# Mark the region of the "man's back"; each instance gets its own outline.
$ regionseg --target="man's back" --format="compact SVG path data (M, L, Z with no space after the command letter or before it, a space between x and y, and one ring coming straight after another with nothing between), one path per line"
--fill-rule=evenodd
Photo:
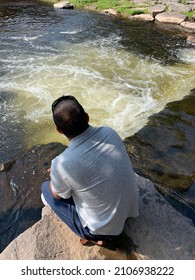
M132 167L124 145L117 133L113 129L106 127L95 128L90 125L87 130L72 139L68 148L52 162L52 168L51 177L53 190L61 196L65 198L72 196L74 200L79 217L84 227L87 226L92 234L112 235L116 235L120 234L123 228L125 221L128 217L134 217L138 215L138 207L137 188Z

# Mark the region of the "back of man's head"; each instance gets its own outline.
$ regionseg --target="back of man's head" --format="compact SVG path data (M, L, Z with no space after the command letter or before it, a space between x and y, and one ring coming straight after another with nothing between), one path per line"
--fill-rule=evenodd
M88 128L88 116L81 105L77 100L77 99L72 96L62 96L53 103L52 106L53 119L56 126L66 137L71 138L77 136L83 132Z

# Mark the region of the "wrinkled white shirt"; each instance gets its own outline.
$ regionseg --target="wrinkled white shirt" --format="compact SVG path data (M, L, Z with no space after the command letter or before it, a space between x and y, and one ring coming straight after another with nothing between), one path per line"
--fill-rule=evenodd
M81 134L71 140L67 149L52 161L51 170L51 179L54 192L66 199L72 196L76 206L76 210L83 226L89 228L92 234L109 235L117 235L121 233L124 227L125 222L128 217L136 217L138 214L138 191L131 163L125 148L124 144L118 134L112 128L106 127L96 127L89 126L89 128Z

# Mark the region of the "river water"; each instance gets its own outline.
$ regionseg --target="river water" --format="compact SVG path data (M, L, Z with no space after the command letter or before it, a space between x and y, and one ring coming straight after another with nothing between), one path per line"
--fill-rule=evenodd
M160 29L153 24L116 19L100 14L77 10L56 10L51 5L42 4L37 1L8 1L2 0L0 4L0 123L0 162L6 161L19 155L36 144L58 141L66 144L66 139L56 133L51 117L50 105L55 99L64 94L71 94L78 98L89 114L92 125L109 125L118 131L122 138L132 135L145 125L149 116L161 110L170 101L179 100L195 86L195 50L180 33Z

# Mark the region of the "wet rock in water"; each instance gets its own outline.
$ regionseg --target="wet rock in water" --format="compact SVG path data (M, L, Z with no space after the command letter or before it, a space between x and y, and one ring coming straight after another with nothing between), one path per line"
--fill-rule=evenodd
M61 9L74 9L73 3L72 5L70 2L65 1L61 1L59 2L58 2L54 4L54 8Z
M114 9L105 9L107 10L103 10L102 12L108 15L116 16L120 14Z
M136 172L152 181L157 189L162 193L171 204L176 209L185 216L190 217L195 225L195 222L195 145L195 92L195 88L191 93L182 100L169 103L167 105L161 112L150 117L148 124L134 135L124 140L130 157L133 163L133 166Z
M37 145L32 148L26 153L17 158L14 162L0 172L0 194L1 192L0 201L0 251L13 239L21 232L41 218L41 209L43 206L40 196L41 192L41 185L44 181L49 180L49 174L47 171L50 166L51 160L62 152L65 148L65 146L59 143L50 143L46 145ZM2 166L6 167L7 165L2 163Z
M187 42L194 44L195 44L195 36L188 36L187 38Z
M168 103L166 107L160 112L151 116L147 125L131 137L126 138L125 141L126 146L134 165L136 172L149 178L158 185L162 186L162 191L164 187L178 189L186 190L190 188L194 182L195 176L195 105L195 89L193 89L190 95L186 96L183 100Z
M50 168L51 160L61 153L65 148L62 144L58 143L50 143L46 145L38 145L33 147L26 153L20 156L16 161L11 170L7 172L8 181L12 188L16 187L18 194L25 198L25 207L40 207L41 203L41 199L37 199L40 193L40 184L46 180L49 180L49 173L47 170Z
M192 32L193 34L195 31L195 22L183 21L185 22L183 22L180 24L184 29L190 33Z
M15 160L8 160L8 161L1 163L0 164L0 172L4 171L8 171L15 162Z

